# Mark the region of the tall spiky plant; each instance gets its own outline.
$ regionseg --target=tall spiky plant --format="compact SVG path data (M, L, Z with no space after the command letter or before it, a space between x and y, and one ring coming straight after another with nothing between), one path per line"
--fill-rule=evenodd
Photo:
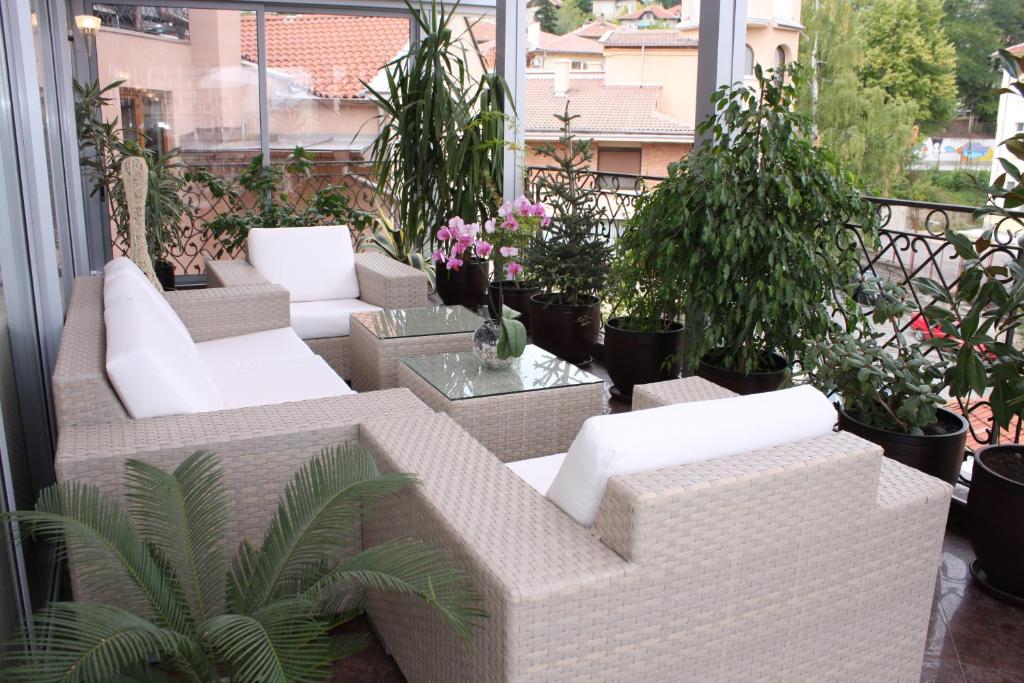
M138 615L126 607L93 603L54 603L34 614L34 632L23 632L3 667L3 680L40 682L176 680L203 683L224 680L267 683L324 681L333 662L361 649L368 642L365 633L332 634L332 630L360 612L365 589L415 595L436 609L448 625L467 638L483 613L465 575L447 563L440 552L417 540L398 539L357 552L345 552L358 536L358 526L369 506L415 482L409 474L380 474L372 457L362 447L347 445L326 450L301 468L284 490L278 509L258 547L244 540L229 568L224 536L228 520L222 470L215 456L199 450L171 473L133 459L126 464L127 511L88 485L68 481L43 490L35 510L10 513L29 533L65 541L61 546L73 556L83 586L118 596L119 605L145 604Z

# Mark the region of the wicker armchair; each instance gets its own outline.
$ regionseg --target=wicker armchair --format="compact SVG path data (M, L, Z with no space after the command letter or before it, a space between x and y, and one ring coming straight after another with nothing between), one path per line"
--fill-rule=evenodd
M361 301L383 308L407 308L428 306L429 282L422 272L379 253L357 253L355 259ZM265 286L271 284L246 260L229 261L207 261L208 286L212 288L231 288L243 286ZM350 338L345 336L305 340L312 350L325 359L342 377L350 378L349 356Z
M396 537L416 536L451 551L474 579L490 616L469 644L461 642L426 609L404 598L372 596L368 609L374 625L409 681L618 681L861 680L918 681L950 492L948 485L882 457L878 447L844 432L791 445L611 479L592 529L584 528L524 482L445 415L431 415L394 422L378 420L362 424L360 440L374 452L383 470L417 472L421 483L364 525L364 544ZM707 386L696 386L694 396L709 399ZM690 400L685 391L676 391L675 401Z
M195 450L206 449L219 455L224 466L232 524L225 538L231 548L243 538L259 538L276 506L279 494L296 470L310 457L326 447L357 440L359 423L384 416L395 420L412 415L428 415L432 412L405 388L227 410L141 419L130 418L106 376L102 278L86 276L75 281L53 380L59 434L55 465L58 481L72 480L93 484L118 499L123 498L123 466L126 459L139 459L170 470ZM288 293L278 285L264 284L195 291L169 292L166 296L196 342L288 326ZM71 569L77 599L113 599L117 596L88 595L79 584L72 557Z

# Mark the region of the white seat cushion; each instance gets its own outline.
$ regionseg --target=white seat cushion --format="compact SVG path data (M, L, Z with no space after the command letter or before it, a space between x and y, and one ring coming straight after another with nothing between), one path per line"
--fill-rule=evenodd
M129 414L135 419L218 410L224 407L223 401L200 362L194 345L189 338L187 344L170 330L167 321L149 301L127 298L105 309L104 315L106 328L106 369L109 378Z
M360 295L350 231L347 226L320 226L315 227L257 228L250 230L247 239L247 252L250 263L265 279L287 288L292 302L317 301L336 299L357 299Z
M192 346L193 340L186 327L161 292L157 290L137 265L126 257L118 257L107 263L104 268L103 292L105 309L127 300L136 300L153 308L151 313L161 319L162 329L168 334L173 334L183 345Z
M533 488L538 491L541 495L545 495L556 476L566 456L565 453L538 457L507 463L506 466Z
M379 307L354 299L335 299L337 300L300 302L292 303L290 309L291 325L301 339L313 339L348 336L350 332L350 315L357 312L383 310Z
M207 371L213 373L247 367L261 366L286 360L314 357L314 353L291 328L280 328L208 341L196 344L201 363Z
M257 367L246 367L212 373L211 378L228 409L283 403L350 394L355 393L327 364L320 356L314 356L306 358L299 358Z
M834 407L826 396L809 385L779 391L707 401L678 404L621 414L596 416L588 419L572 444L546 496L579 523L589 528L593 523L609 478L728 456L824 436L833 430L837 417Z

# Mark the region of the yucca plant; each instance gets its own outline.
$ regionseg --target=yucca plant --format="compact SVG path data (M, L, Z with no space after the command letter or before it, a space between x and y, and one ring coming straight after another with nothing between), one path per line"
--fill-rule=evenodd
M222 470L215 455L202 451L192 454L172 474L137 460L126 463L127 511L89 485L66 481L42 491L35 510L10 514L29 534L58 539L73 558L83 585L118 597L119 605L146 605L138 614L122 606L93 603L54 603L36 613L32 632L24 631L3 666L4 681L230 681L270 683L321 681L328 677L332 662L358 651L369 642L366 634L331 632L360 611L365 589L415 595L436 609L450 627L468 638L475 623L484 616L464 574L447 563L440 552L420 541L402 538L357 552L350 550L368 507L415 482L408 474L380 474L371 456L358 445L329 448L302 467L285 489L276 512L259 547L243 541L229 567L224 538L228 519Z

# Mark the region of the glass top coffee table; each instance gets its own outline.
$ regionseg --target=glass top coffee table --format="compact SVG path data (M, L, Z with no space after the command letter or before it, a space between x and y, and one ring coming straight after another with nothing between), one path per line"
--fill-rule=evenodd
M350 331L352 388L359 392L397 387L398 358L472 349L472 335L483 321L481 317L461 306L433 306L429 307L379 310L352 314Z
M528 345L522 357L516 359L507 370L487 369L471 350L402 358L399 364L398 381L435 410L446 413L504 462L557 453L565 452L587 418L603 412L603 383L601 379L533 345Z

